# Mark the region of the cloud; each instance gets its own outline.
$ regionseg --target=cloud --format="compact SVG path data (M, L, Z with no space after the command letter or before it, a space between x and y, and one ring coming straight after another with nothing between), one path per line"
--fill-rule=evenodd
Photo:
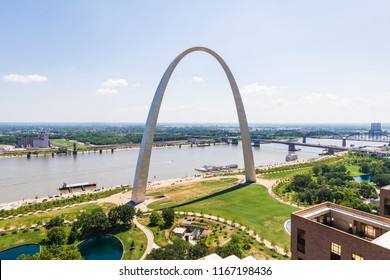
M133 87L139 87L140 85L140 83L138 82L135 83L130 86Z
M102 88L104 89L99 89L97 90L97 94L104 95L117 95L119 92L117 90L113 89L108 89Z
M192 77L192 81L199 82L204 82L205 81L202 77L194 76Z
M8 75L2 77L5 81L12 82L24 83L37 82L44 82L48 81L48 79L47 77L35 74L33 75L25 75L12 74Z
M242 94L260 94L270 96L274 96L274 95L278 94L279 91L286 88L287 87L275 86L269 86L258 84L257 82L252 84L246 85L240 90Z
M117 80L111 79L109 79L101 85L104 87L113 88L121 87L125 87L129 85L125 79L115 79Z

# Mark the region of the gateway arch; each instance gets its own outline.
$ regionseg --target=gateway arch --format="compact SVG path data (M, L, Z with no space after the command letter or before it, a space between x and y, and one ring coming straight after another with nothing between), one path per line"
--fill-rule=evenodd
M140 148L135 175L131 201L135 204L141 203L145 200L146 186L147 186L152 147L159 112L164 94L170 78L178 63L187 55L193 52L198 51L206 52L215 58L220 64L225 72L230 84L234 98L238 117L241 135L243 152L246 181L248 183L256 182L256 178L253 155L247 120L239 90L233 75L226 63L219 55L212 50L204 47L194 47L186 50L177 56L170 64L162 77L155 94L149 112Z

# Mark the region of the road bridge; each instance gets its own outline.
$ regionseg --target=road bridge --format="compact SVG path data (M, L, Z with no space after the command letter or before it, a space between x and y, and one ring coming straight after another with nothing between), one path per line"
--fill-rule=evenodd
M359 148L347 147L341 147L329 145L313 144L308 143L304 143L289 141L276 140L260 139L257 139L253 140L254 146L256 145L260 146L260 143L264 144L271 143L281 144L288 145L288 151L291 152L297 151L299 150L295 147L298 146L313 147L315 148L326 149L328 154L333 154L336 152L340 152L344 151L353 150L360 151L360 149Z

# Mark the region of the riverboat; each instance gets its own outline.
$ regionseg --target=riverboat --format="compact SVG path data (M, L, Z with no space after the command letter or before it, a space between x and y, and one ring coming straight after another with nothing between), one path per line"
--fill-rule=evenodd
M294 154L289 154L287 155L285 160L288 161L293 161L298 159L298 155Z
M220 171L234 169L238 168L238 164L228 164L230 165L223 166L205 165L204 166L199 168L195 168L196 171L205 172Z

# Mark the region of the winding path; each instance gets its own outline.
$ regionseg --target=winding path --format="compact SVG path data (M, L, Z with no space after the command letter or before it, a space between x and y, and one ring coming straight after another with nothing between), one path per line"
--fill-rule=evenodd
M148 254L152 251L153 248L158 248L158 247L154 242L154 236L152 232L146 227L139 223L137 219L137 216L134 216L133 221L133 222L139 229L143 231L147 238L147 247L144 253L140 259L140 260L144 260Z

